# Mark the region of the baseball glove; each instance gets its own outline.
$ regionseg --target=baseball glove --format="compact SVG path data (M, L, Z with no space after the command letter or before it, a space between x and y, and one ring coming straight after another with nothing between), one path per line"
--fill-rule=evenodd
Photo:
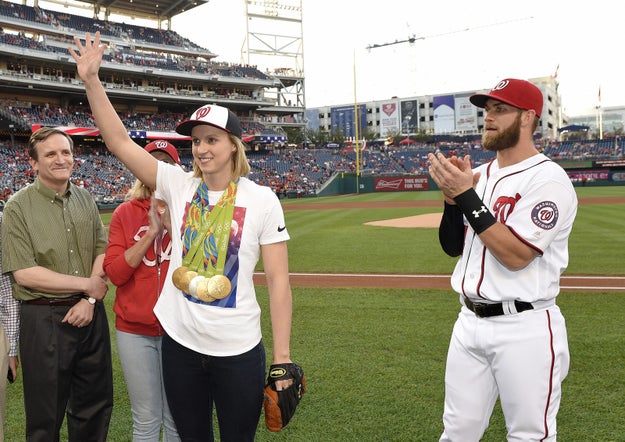
M264 400L265 422L268 430L274 432L278 432L287 425L293 416L298 405L305 391L306 383L303 370L300 366L294 363L286 363L284 364L275 364L271 365L264 392ZM294 380L288 388L278 391L275 384L278 380Z

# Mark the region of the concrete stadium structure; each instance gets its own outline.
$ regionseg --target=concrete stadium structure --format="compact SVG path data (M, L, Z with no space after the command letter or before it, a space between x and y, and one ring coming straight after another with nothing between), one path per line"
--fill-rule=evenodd
M360 122L359 132L369 129L384 138L393 135L400 134L423 133L429 135L448 135L463 136L480 134L483 127L483 111L476 108L467 101L470 94L487 92L490 88L479 90L453 92L443 95L427 95L412 97L393 97L389 99L359 103L347 103L343 105L327 106L306 110L307 125L308 129L330 132L334 129L342 130L346 137L355 137L355 123ZM558 93L557 80L552 76L528 79L540 89L544 97L544 104L540 126L537 131L540 137L550 140L559 140L559 129L568 124L568 117L562 113L561 97ZM359 117L353 117L356 111Z

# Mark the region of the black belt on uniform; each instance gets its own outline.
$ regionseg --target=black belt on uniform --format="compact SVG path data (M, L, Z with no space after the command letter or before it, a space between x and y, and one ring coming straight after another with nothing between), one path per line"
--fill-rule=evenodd
M490 317L503 315L505 314L504 310L503 303L486 303L474 302L465 296L464 299L465 306L479 317ZM531 303L515 300L514 303L516 309L518 313L535 308Z
M47 298L43 297L30 300L26 301L22 301L22 303L32 305L37 305L60 306L73 306L78 303L82 299L85 297L81 295L69 297L63 298Z

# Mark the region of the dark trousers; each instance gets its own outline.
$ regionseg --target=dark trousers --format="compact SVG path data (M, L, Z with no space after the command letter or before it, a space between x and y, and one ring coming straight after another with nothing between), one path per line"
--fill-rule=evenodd
M248 352L236 356L216 357L201 354L184 347L165 334L162 342L163 376L168 403L182 442L212 442L214 439L212 410L215 405L219 427L219 434L221 442L238 442L253 441L260 417L262 407L266 357L262 342Z
M80 328L60 322L71 307L63 306L31 305L23 303L21 307L20 350L23 380L26 421L26 440L30 442L44 442L59 441L59 432L66 413L67 417L68 438L69 442L106 441L113 404L113 386L110 335L105 308L102 303L96 303L93 321L89 326Z

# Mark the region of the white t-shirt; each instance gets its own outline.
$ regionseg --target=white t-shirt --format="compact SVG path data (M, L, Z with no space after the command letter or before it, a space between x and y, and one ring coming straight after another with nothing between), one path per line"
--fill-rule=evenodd
M568 265L568 240L576 214L578 202L575 191L567 174L561 167L541 154L537 154L515 165L500 169L497 160L478 167L473 172L482 172L475 190L498 221L504 223L519 239L537 251L539 255L525 268L515 271L509 270L492 255L469 226L466 233L463 253L454 270L451 281L454 290L474 300L486 300L496 302L518 300L529 302L554 299L558 294L560 277Z
M172 220L172 250L170 266L161 295L154 309L155 313L168 335L182 345L199 353L216 356L230 356L247 352L261 341L260 312L253 283L253 273L260 256L260 246L285 241L289 238L280 201L270 188L258 185L246 178L239 179L224 274L231 280L233 289L230 295L224 299L209 304L201 302L184 293L173 285L171 275L182 263L182 243L181 238L188 207L200 183L201 178L193 178L192 173L159 161L157 180L157 189L161 198L168 203ZM221 196L222 192L209 192L209 205L213 206Z

